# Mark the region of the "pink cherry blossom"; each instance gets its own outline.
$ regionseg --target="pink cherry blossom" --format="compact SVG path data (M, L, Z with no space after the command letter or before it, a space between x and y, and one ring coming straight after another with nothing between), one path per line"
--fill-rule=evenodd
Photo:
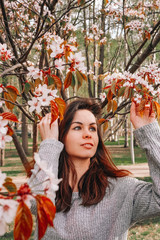
M0 133L2 134L6 134L8 129L5 127L8 123L8 120L4 119L4 121L2 116L0 116Z
M101 95L99 96L102 102L104 102L104 101L106 98L106 93L104 92L99 94Z
M39 97L37 97L38 100L42 107L43 106L49 106L50 105L50 101L53 100L53 97L48 95L47 93L43 93L43 95Z
M55 67L61 71L65 70L65 62L61 59L56 59L55 62Z
M0 59L3 61L5 61L9 59L10 61L13 57L13 55L12 55L10 50L7 50L7 45L5 44L1 44L0 42Z
M30 99L28 102L29 106L30 104L29 111L32 112L35 110L39 113L41 112L41 104L36 97L33 97L31 101Z
M0 93L4 92L3 91L3 86L4 85L0 84Z
M42 72L39 68L35 68L34 66L29 66L31 67L27 67L28 72L29 71L27 75L31 77L33 77L33 79L38 79L38 77L41 81L43 77Z
M7 142L11 142L12 141L12 137L8 135L1 133L0 134L0 149L4 149L5 147L5 143Z
M1 219L0 217L0 236L3 236L7 231L7 225L4 219L3 218Z
M1 218L0 216L1 220L2 218L4 219L6 223L11 223L13 220L16 214L18 203L17 201L10 199L0 199L0 214Z

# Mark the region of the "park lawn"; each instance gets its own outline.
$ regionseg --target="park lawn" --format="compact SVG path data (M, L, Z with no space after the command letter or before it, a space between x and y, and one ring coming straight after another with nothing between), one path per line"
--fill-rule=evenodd
M159 240L160 238L160 217L156 217L156 218L151 219L135 224L129 231L128 240ZM18 156L17 155L16 150L13 146L9 145L8 145L6 150L5 157L5 163L3 167L1 168L6 172L8 176L12 176L25 175L25 172L21 162ZM113 160L115 164L120 165L131 164L130 150L129 148L125 148L124 149L122 145L117 145L117 147L115 146L116 145L115 143L111 145L107 144L107 146L109 149L113 158ZM146 162L145 153L138 147L136 147L135 150L136 163L141 163ZM13 225L12 225L4 236L0 237L0 239L5 240L13 240ZM141 180L147 181L151 181L151 177L146 177L148 178L144 178ZM29 159L32 160L32 153L30 148L30 154ZM33 236L29 240L33 240Z

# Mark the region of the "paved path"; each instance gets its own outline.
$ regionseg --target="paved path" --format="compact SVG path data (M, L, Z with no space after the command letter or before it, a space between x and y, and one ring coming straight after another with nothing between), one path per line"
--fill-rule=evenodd
M141 164L125 165L119 165L118 167L121 169L126 169L130 171L130 172L133 173L134 178L135 177L146 177L150 176L149 171L148 165L147 163L143 163ZM27 178L24 176L19 176L15 177L12 177L13 182L18 186L23 183L27 182Z
M117 166L120 168L129 170L132 174L133 172L133 176L136 177L146 177L150 176L149 172L149 168L147 163L140 163L142 164L137 164L129 165L125 166L127 165L123 165Z

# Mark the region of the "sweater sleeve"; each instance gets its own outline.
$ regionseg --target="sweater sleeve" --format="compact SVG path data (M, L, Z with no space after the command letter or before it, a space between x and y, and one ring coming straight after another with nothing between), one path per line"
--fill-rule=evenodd
M135 136L139 144L142 148L143 149L145 149L148 162L150 171L151 178L153 183L149 183L142 181L137 181L133 193L133 210L132 219L131 223L133 223L139 220L140 220L158 215L160 215L160 131L159 126L157 120L152 123L144 126L136 130L135 131Z
M40 159L44 162L46 162L48 170L50 167L56 178L58 178L58 167L59 157L61 152L63 148L63 144L55 139L47 139L43 141L42 141L40 145L39 153ZM47 177L45 172L42 170L40 170L37 164L35 164L33 172L34 172L30 178L28 182L29 185L34 192L36 192L36 194L43 194L43 191L42 184L45 178Z

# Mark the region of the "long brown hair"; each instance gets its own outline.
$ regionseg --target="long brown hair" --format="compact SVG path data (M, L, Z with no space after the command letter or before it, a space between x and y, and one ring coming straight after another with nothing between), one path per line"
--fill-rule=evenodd
M113 178L126 176L130 174L127 170L119 170L114 164L107 149L104 144L101 135L100 131L100 127L97 120L99 142L95 155L91 159L89 168L81 178L79 181L78 186L79 194L82 199L82 206L88 206L96 204L102 200L105 194L106 188L108 185L108 177L113 177ZM69 160L67 152L65 150L65 145L64 148L60 155L59 162L58 177L63 179L59 186L59 189L56 196L56 206L57 212L62 211L69 211L71 204L72 194L74 186L71 188L69 184L69 171L73 172L72 173L72 181L76 183L77 175L73 163ZM59 140L64 143L65 136L66 136L69 130L76 111L84 109L90 111L95 117L97 119L101 116L101 108L99 103L92 99L81 98L70 103L67 107L65 112L64 117L60 125L60 129Z

